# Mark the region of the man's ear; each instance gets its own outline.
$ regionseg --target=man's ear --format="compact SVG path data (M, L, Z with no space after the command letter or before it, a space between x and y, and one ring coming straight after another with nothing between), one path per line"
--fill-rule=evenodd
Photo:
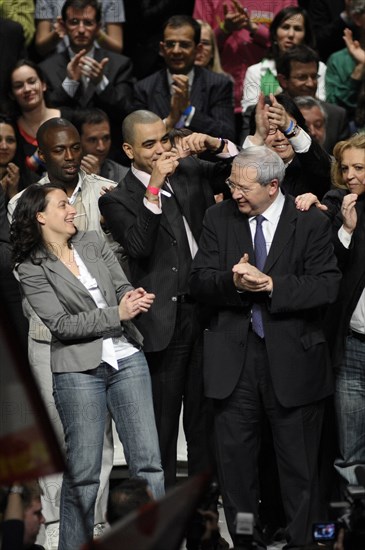
M165 57L165 49L164 42L162 41L160 41L159 46L159 55L163 57Z
M274 178L269 184L270 188L269 191L269 193L272 197L276 193L279 187L279 182L277 178Z
M42 162L42 163L46 164L46 162L44 154L40 148L38 147L37 151L38 155L38 156Z
M134 157L133 152L133 148L130 144L126 143L123 143L122 147L124 152L131 161L133 161Z
M278 73L277 75L277 79L280 85L283 90L286 90L287 86L287 83L288 79L282 74Z

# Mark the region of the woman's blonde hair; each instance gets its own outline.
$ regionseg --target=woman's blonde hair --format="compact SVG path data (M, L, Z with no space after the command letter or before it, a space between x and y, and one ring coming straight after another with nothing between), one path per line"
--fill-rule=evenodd
M226 74L221 65L220 56L216 39L215 34L211 26L208 22L199 19L196 21L200 24L201 28L206 28L209 32L209 38L211 43L212 49L212 57L207 67L205 67L213 72L221 74Z
M338 188L347 189L347 187L344 181L341 168L343 155L344 151L351 149L362 149L364 152L364 163L365 161L365 134L363 133L361 134L356 134L348 139L337 143L334 148L333 153L335 161L332 164L331 172L333 185Z

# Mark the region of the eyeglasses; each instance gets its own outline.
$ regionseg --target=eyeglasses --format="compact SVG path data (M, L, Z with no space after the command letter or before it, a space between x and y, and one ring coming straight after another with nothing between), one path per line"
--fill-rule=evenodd
M273 135L277 133L278 129L278 127L274 126L269 126L268 136L269 135Z
M185 40L179 41L168 40L163 42L164 46L167 50L171 50L175 48L177 44L181 49L186 50L187 50L193 47L194 43L195 42L189 41L183 41Z
M237 191L239 192L243 195L247 195L255 189L253 188L246 188L242 186L238 185L234 183L229 179L228 178L225 182L226 184L229 188L231 192Z
M71 19L67 19L67 24L71 27L78 27L82 23L84 27L89 28L93 27L96 23L97 22L93 19L83 19L73 18Z

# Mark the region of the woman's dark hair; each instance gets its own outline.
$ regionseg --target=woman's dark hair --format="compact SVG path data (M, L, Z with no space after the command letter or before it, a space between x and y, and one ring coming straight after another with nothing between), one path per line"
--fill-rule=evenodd
M298 126L302 128L305 132L309 133L305 120L301 112L292 98L286 94L278 94L275 98L285 109L288 114L294 118ZM256 131L256 121L255 123L256 106L250 115L250 119L249 134L254 135ZM271 105L271 100L267 95L265 98L265 103Z
M277 41L277 33L278 29L282 24L283 22L292 17L298 15L302 15L304 20L304 27L305 31L303 43L313 49L316 49L315 37L308 13L305 9L299 7L291 6L292 7L287 7L279 11L275 16L270 26L270 47L266 55L267 58L277 60L281 52L280 52Z
M67 192L62 186L50 183L46 184L35 183L27 187L19 198L13 214L13 219L10 228L10 238L13 249L13 261L14 265L22 262L30 258L33 263L38 265L46 258L52 257L52 255L45 245L43 239L41 229L36 217L38 212L43 212L48 204L48 194L55 189L61 189Z
M23 189L26 182L25 173L24 159L22 156L21 151L19 147L19 135L17 126L15 121L13 117L9 116L8 114L0 113L0 124L7 124L12 128L14 132L17 145L16 151L14 157L11 161L19 168L19 173L20 179L18 188L19 190Z
M17 133L17 129L16 124L13 118L10 116L6 114L2 113L0 113L0 124L6 124L12 127L16 137Z
M46 83L45 75L40 67L36 63L31 60L27 59L19 59L16 63L12 68L9 74L9 79L8 86L9 94L15 106L14 111L17 111L18 116L21 112L12 92L12 76L14 71L24 66L27 66L34 70L42 84ZM44 97L46 105L48 106L47 101L47 89L44 93Z

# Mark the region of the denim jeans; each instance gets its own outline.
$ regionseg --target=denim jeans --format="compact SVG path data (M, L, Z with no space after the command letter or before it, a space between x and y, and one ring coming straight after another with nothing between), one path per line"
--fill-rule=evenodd
M164 493L164 477L162 468L153 408L150 377L147 364L143 353L139 352L118 362L119 368L118 372L103 362L98 368L84 372L53 374L54 399L62 422L65 435L67 465L68 469L64 476L61 494L60 515L60 531L59 550L76 550L87 540L92 537L94 521L94 507L99 484L106 413L108 409L115 422L119 437L122 442L131 477L142 477L147 480L155 498L161 498Z
M349 484L358 484L355 473L355 468L359 465L365 465L365 343L358 340L349 335L346 342L345 354L341 366L336 373L335 403L338 427L340 456L335 461L335 468Z

